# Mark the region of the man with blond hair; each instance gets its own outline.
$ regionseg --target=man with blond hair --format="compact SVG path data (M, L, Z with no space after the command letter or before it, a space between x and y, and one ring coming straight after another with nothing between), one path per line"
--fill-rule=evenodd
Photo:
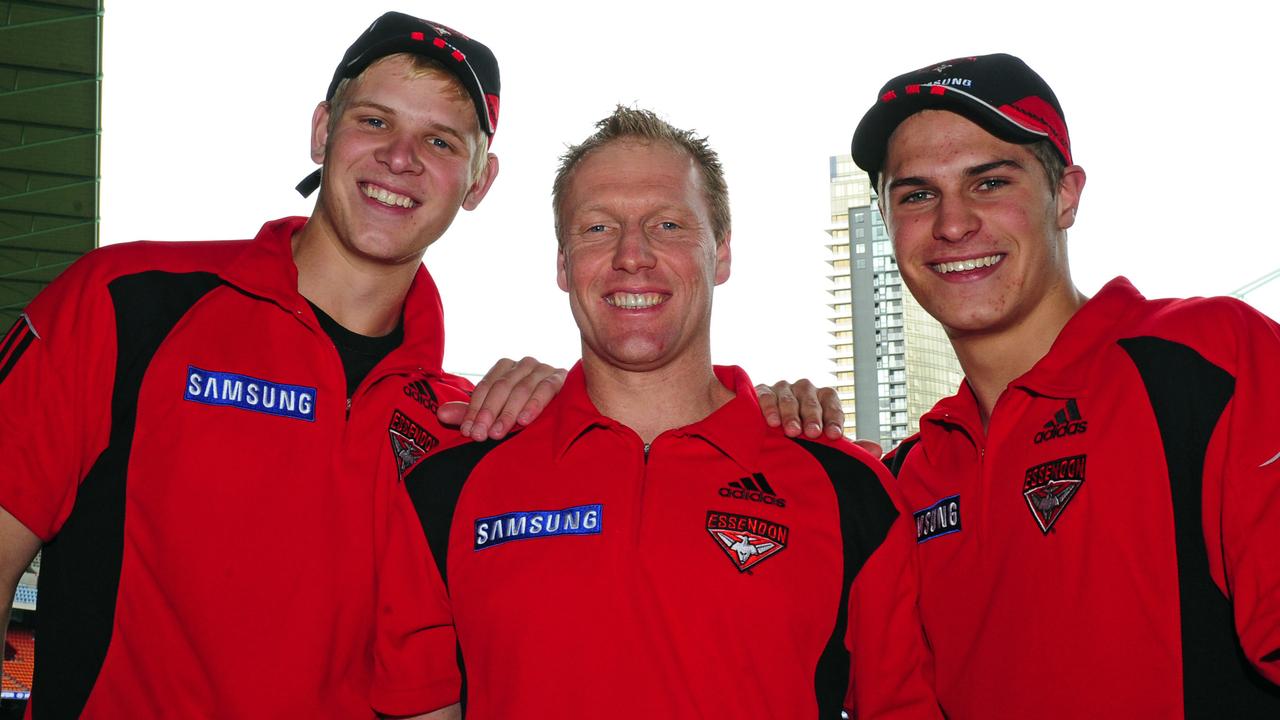
M0 343L0 553L0 588L7 604L19 575L43 543L32 717L365 717L423 711L423 666L414 644L398 640L425 593L415 573L388 571L403 554L420 557L400 480L431 452L461 438L435 421L439 403L466 399L469 383L442 372L443 332L440 298L421 256L446 231L458 210L478 207L497 175L498 159L487 151L499 117L499 78L496 60L485 45L440 24L389 12L367 29L346 54L312 120L311 155L323 167L299 188L321 190L312 216L268 221L253 241L133 244L97 249L75 264L36 298ZM533 391L533 413L558 384L558 375L531 362L499 382L477 427L493 422L509 393L518 410Z
M405 480L435 562L437 597L423 626L435 644L436 702L447 718L465 676L467 715L472 718L840 718L938 718L928 652L916 612L917 571L908 518L900 511L883 466L846 440L791 438L762 418L750 380L740 368L711 364L709 335L713 290L730 276L730 220L727 190L719 160L704 139L670 125L649 112L619 107L590 138L565 153L553 190L559 248L557 277L580 331L582 357L542 416L513 438L447 449L426 459Z

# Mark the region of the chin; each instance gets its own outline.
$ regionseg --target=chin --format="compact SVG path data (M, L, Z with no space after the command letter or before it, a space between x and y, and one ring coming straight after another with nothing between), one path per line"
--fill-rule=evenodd
M668 360L659 346L649 343L638 343L633 341L617 345L605 345L602 352L597 353L600 358L610 365L623 369L633 371L645 371L660 367Z

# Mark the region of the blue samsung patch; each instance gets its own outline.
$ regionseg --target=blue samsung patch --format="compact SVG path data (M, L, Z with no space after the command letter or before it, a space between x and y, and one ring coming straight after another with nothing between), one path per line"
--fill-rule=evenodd
M516 512L477 519L475 523L474 550L481 550L511 541L565 535L592 535L601 533L602 521L602 504L594 504L567 508L562 510L543 510Z
M922 543L935 538L961 531L961 524L959 495L954 495L943 499L931 506L914 513L917 535L917 542Z
M189 365L184 396L185 400L211 405L225 406L313 422L315 417L316 388L278 383L238 374L206 370Z

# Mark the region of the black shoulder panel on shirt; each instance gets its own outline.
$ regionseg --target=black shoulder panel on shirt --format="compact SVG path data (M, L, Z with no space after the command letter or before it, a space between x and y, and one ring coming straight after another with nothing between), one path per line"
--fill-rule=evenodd
M815 670L815 691L819 709L819 719L840 719L849 684L850 656L844 644L848 621L847 613L851 586L865 562L882 544L899 513L874 471L858 459L829 446L794 437L795 442L821 464L836 494L840 518L840 528L844 551L841 599L834 628Z
M425 536L443 582L448 587L447 563L450 533L457 504L465 484L477 466L489 452L513 436L509 435L503 439L469 443L439 452L427 458L413 469L405 479L405 486L418 515ZM461 676L460 696L462 713L465 718L469 688L466 665L459 640L456 650L457 661Z
M439 452L427 458L414 468L405 479L405 485L415 508L442 580L448 586L447 561L449 537L456 505L466 482L475 468L489 452L513 436L500 440L468 443Z
M1163 443L1171 488L1179 582L1185 718L1280 718L1280 689L1266 681L1246 660L1236 637L1231 604L1211 579L1202 522L1203 473L1208 444L1221 415L1234 392L1236 379L1188 346L1156 337L1136 337L1117 341L1133 361L1144 382Z
M109 443L80 484L72 511L55 538L44 546L38 584L39 611L38 646L33 682L32 718L79 718L93 688L111 642L123 555L127 472L137 415L138 395L143 378L157 349L182 317L201 298L221 283L217 276L209 273L174 274L156 270L116 278L109 285L116 325L117 360L112 396Z
M904 441L892 450L889 455L884 458L884 462L892 474L897 478L909 454L919 442L921 436L917 435Z
M0 343L0 384L4 381L19 359L36 337L25 316L21 316L15 323Z

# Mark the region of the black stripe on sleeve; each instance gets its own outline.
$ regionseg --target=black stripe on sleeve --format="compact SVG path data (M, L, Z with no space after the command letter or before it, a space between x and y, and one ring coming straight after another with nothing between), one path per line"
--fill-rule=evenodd
M123 557L127 475L138 409L138 393L151 360L169 333L197 301L220 284L217 276L207 273L176 274L150 271L118 278L109 284L116 325L117 361L111 403L111 425L108 444L80 484L71 513L55 538L44 546L42 565L38 580L39 608L32 708L33 720L79 717L96 682L111 641Z
M1188 346L1155 337L1138 337L1118 341L1136 365L1146 388L1163 443L1171 489L1179 583L1185 718L1280 718L1280 689L1266 681L1247 661L1236 637L1231 604L1211 579L1202 522L1203 473L1208 444L1221 415L1235 390L1235 379Z
M0 384L4 381L22 355L29 347L36 337L24 315L19 318L0 345Z
M874 471L859 460L832 447L797 438L793 440L821 464L836 494L840 518L840 528L844 551L840 602L832 633L817 665L815 673L815 687L820 719L838 720L842 715L844 699L848 691L851 660L849 652L844 643L848 622L848 606L851 586L868 558L881 546L899 513Z

